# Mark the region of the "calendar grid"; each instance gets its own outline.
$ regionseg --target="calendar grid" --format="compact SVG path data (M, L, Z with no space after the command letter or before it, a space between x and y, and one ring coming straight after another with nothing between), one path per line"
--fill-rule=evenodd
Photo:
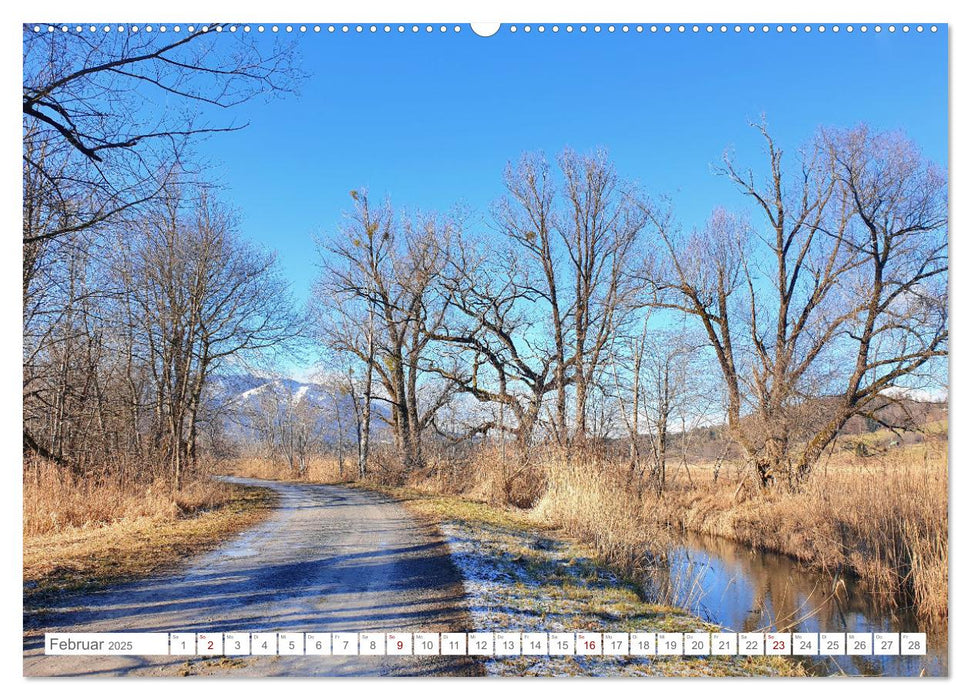
M906 632L747 632L525 632L229 632L186 633L45 633L45 655L125 655L202 657L231 656L556 656L648 657L657 656L919 656L927 653L926 633Z

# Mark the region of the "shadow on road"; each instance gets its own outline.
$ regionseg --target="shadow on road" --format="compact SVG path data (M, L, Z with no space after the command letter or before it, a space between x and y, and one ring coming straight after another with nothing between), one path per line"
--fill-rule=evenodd
M271 518L218 549L192 559L183 569L95 593L68 595L42 610L25 610L24 650L27 675L54 675L67 657L43 657L43 631L217 632L222 631L464 631L470 628L461 576L436 530L412 517L396 502L365 492L340 487L233 479L238 483L269 487L280 493L279 505ZM139 672L146 667L171 669L171 658L122 667L115 663L111 674ZM410 675L408 663L383 669ZM423 675L434 664L428 659L421 667ZM27 673L35 661L38 673Z

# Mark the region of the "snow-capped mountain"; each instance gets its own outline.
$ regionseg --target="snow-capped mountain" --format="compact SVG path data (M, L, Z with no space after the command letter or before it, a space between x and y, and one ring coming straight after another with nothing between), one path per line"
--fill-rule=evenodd
M262 377L251 374L215 376L210 382L205 399L209 411L220 423L225 435L233 439L246 441L260 438L269 432L279 432L289 425L311 433L321 440L330 441L342 432L346 437L354 431L355 420L353 399L345 392L322 384L299 381L285 377Z

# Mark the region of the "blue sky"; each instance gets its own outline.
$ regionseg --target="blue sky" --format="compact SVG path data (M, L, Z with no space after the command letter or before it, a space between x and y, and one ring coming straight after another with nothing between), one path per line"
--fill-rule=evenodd
M638 181L649 193L671 195L679 218L688 226L701 224L714 206L744 207L744 201L727 181L710 173L726 148L734 148L739 161L763 170L760 138L747 124L764 113L777 140L791 154L819 125L851 126L863 121L881 129L902 129L935 161L947 163L947 39L945 27L936 33L789 33L676 33L501 33L489 38L476 37L466 26L461 33L310 33L295 37L307 77L297 96L246 105L236 118L251 124L241 132L214 137L198 147L231 204L240 210L244 234L276 250L297 298L305 300L317 271L314 236L333 230L351 204L348 191L367 187L373 196L389 195L396 206L436 211L461 202L484 214L502 191L501 175L506 162L527 150L544 150L550 157L567 145L579 151L606 146L622 175Z

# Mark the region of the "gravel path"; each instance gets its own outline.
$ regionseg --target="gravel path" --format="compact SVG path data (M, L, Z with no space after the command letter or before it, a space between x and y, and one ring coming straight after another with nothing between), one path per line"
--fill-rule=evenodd
M222 675L245 676L292 675L479 675L482 665L466 657L254 657L190 661L177 657L52 657L43 655L43 631L107 632L112 631L176 632L267 631L337 632L378 631L465 631L471 628L461 579L436 529L416 519L398 503L369 492L335 486L234 479L234 483L271 488L279 494L279 507L268 520L215 550L193 558L180 570L96 593L66 597L57 608L44 611L41 628L28 631L24 638L24 674L30 676L147 675Z

